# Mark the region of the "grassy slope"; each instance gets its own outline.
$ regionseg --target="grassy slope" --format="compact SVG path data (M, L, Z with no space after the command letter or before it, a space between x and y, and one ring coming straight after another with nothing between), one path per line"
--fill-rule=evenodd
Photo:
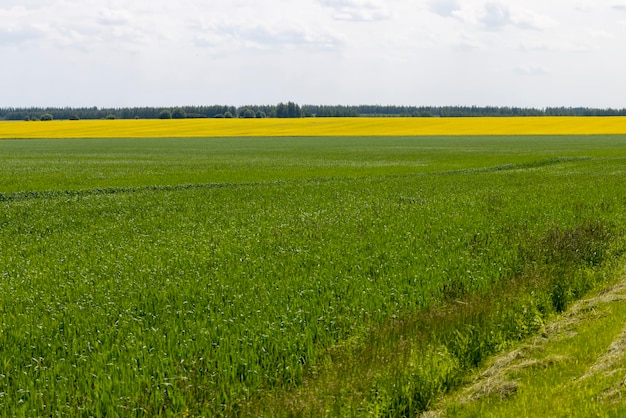
M568 311L546 325L540 336L529 338L514 350L506 352L493 358L464 388L440 400L438 407L423 415L429 417L446 416L507 417L530 416L559 416L578 417L601 416L624 416L626 412L626 312L626 277L621 273L621 281L576 303Z

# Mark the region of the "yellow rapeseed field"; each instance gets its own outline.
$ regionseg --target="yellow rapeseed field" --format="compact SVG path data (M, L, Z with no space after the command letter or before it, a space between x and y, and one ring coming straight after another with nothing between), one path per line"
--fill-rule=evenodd
M160 120L95 120L34 122L30 121L0 122L0 139L17 138L139 138L162 137L230 137L253 136L431 136L454 135L556 135L579 134L626 134L626 117L506 117L500 118L486 117L482 118L314 118L292 119L206 119Z

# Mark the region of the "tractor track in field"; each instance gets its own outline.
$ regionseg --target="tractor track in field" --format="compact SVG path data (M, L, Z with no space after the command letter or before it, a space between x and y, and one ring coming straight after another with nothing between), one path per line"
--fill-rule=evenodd
M7 202L43 199L53 199L102 195L112 195L120 193L134 193L156 191L173 192L191 190L259 186L301 183L318 183L342 180L354 180L359 178L321 177L315 178L238 182L193 183L162 185L127 186L118 186L60 190L42 190L22 191L7 193L0 192L0 202ZM539 168L557 164L589 160L591 157L558 157L517 164L511 164L456 170L452 170L425 172L407 174L382 176L379 178L393 178L414 176L445 175L464 173L473 173L496 172Z

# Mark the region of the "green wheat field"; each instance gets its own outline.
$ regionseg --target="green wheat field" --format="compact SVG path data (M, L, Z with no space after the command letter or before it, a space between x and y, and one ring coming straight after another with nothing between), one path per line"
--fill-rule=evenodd
M589 292L615 280L616 265L626 249L626 136L594 136L368 137L89 139L0 140L0 416L416 416L432 407L437 398L454 390L491 356L542 330L543 325Z

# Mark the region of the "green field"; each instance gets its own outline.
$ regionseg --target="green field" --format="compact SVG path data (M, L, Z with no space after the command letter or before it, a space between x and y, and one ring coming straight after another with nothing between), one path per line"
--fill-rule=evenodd
M540 330L545 321L593 288L614 280L615 263L626 250L626 136L561 136L493 137L391 137L0 140L0 415L9 416L290 416L414 416L457 385L489 356Z

